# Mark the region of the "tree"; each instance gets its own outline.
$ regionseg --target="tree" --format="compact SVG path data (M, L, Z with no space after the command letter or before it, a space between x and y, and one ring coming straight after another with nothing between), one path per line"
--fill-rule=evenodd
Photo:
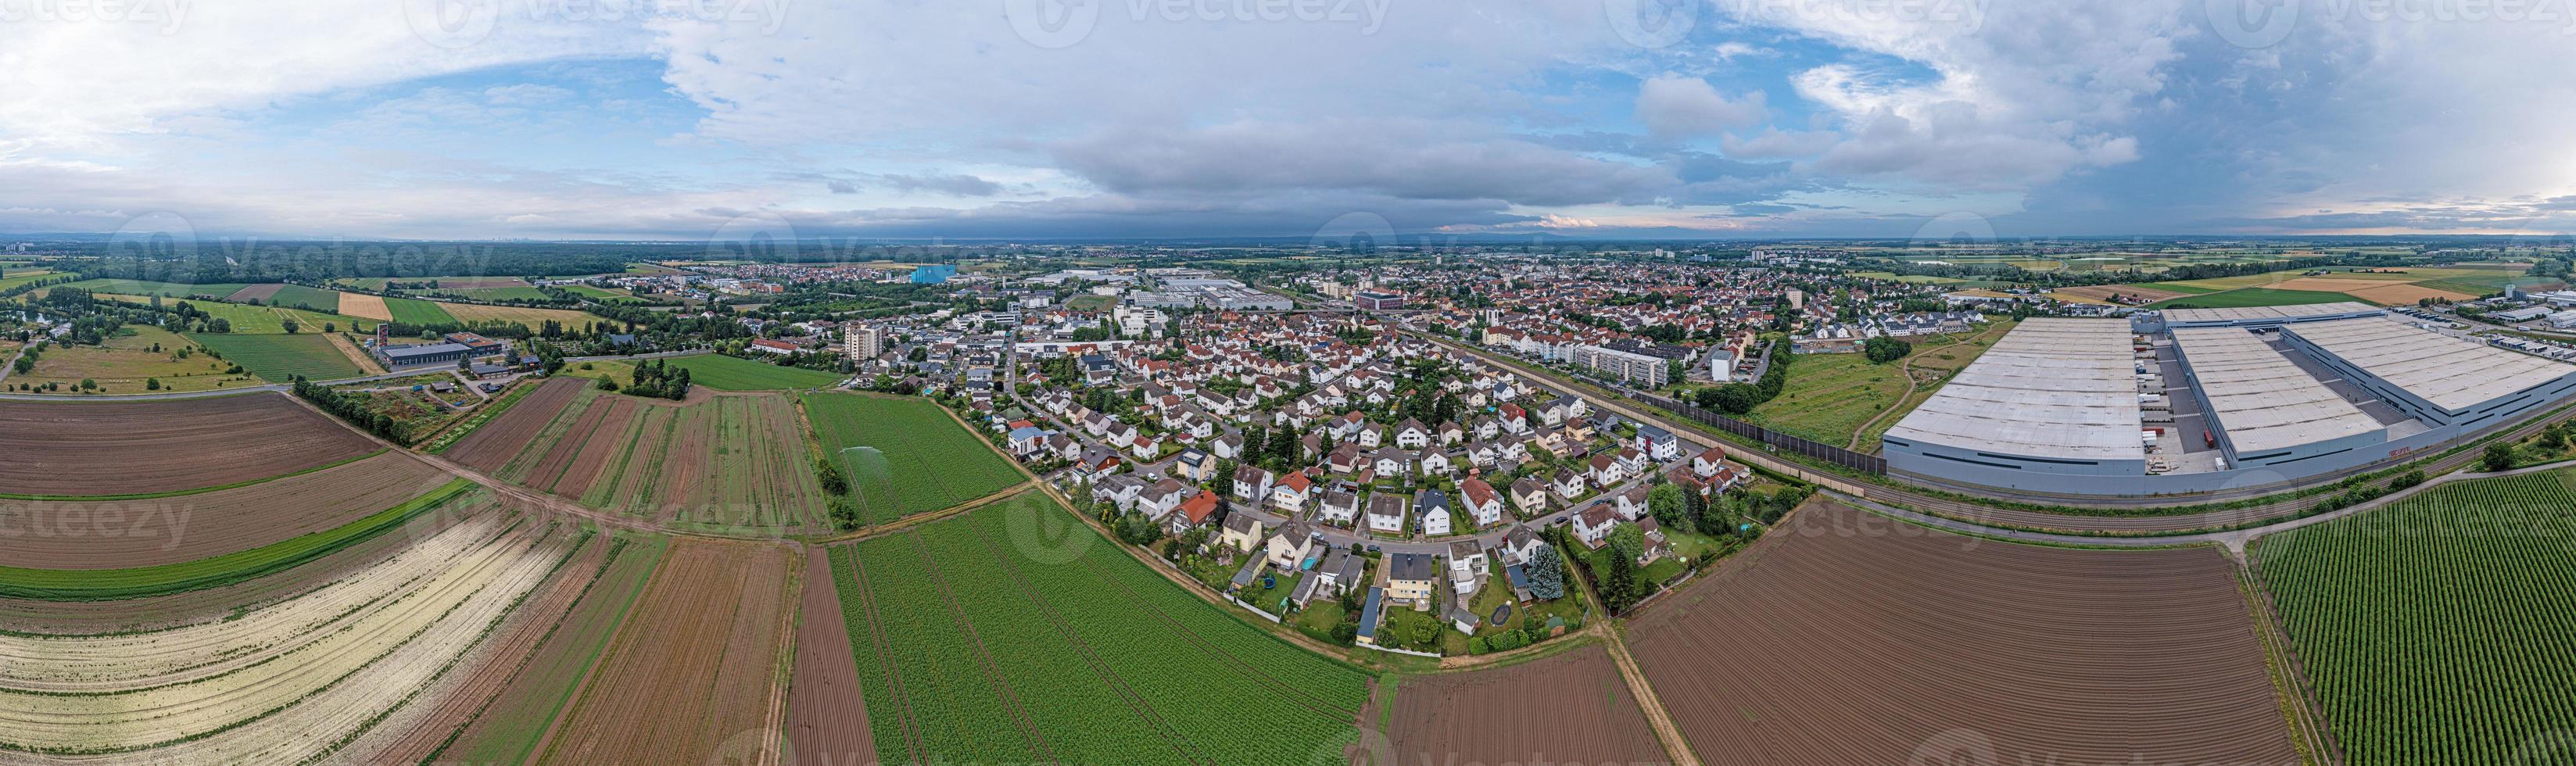
M1601 596L1611 613L1619 613L1634 605L1639 598L1638 592L1640 588L1636 566L1631 558L1623 556L1612 556L1601 586Z
M1649 491L1648 504L1651 515L1661 524L1674 529L1689 530L1693 528L1688 497L1689 493L1676 484L1662 482Z
M2511 469L2515 459L2514 450L2510 444L2498 442L2488 445L2481 458L2481 465L2487 472L2496 472Z
M1895 361L1904 358L1911 350L1911 344L1889 337L1882 336L1867 339L1863 345L1864 354L1870 362L1882 364Z
M1720 412L1731 415L1741 415L1747 413L1760 403L1758 390L1754 385L1741 383L1730 383L1716 388L1716 407Z
M1608 536L1606 546L1620 558L1633 562L1645 553L1645 543L1642 530L1638 525L1631 523L1621 523L1614 526Z
M288 318L282 321L282 326L285 332L291 335L297 333L301 326L297 321L291 318Z
M1565 594L1564 572L1562 560L1553 545L1541 543L1533 553L1527 569L1532 597L1548 600L1562 598Z

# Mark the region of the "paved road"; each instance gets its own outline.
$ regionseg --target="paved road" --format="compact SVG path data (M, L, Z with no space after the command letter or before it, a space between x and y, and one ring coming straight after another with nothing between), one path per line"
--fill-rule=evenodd
M1996 528L1908 510L1826 489L1823 494L1851 506L1924 525L1966 534L2043 543L2117 547L2151 547L2207 543L2222 545L2239 558L2254 539L2275 533L2315 525L2384 507L2447 483L2559 470L2576 465L2576 459L2499 472L2466 472L2446 474L2428 480L2422 484L2363 503L2324 513L2235 530L2150 537L2110 537L2048 533Z

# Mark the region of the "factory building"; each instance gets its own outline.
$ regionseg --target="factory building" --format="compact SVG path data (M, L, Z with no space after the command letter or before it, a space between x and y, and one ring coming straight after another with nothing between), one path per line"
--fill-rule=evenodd
M2305 371L2296 362L2252 332L2234 327L2173 330L2173 339L2193 392L2202 406L2203 428L2227 457L2224 466L2240 468L2289 466L2362 451L2387 441L2387 426ZM2200 434L2178 434L2183 438L2201 438Z
M2074 491L2104 478L2145 476L2147 455L2141 439L2141 395L2128 321L2115 319L2036 318L2023 322L1882 435L1882 446L1890 468L1928 475L1972 477L1970 483Z
M2240 307L2187 309L2166 309L2161 311L2164 329L2216 327L2279 327L2287 324L2381 316L2385 313L2384 309L2360 302L2345 301L2329 303L2288 306Z
M2282 311L2166 317L2198 325L2139 335L2122 320L2032 319L2020 325L1884 434L1883 451L1890 472L1930 482L2011 489L2066 496L2147 496L2258 488L2371 469L2503 427L2576 396L2576 364L2509 350L2382 316L2338 317L2347 310L2284 306Z
M2327 366L2402 411L2435 427L2453 427L2464 433L2506 421L2576 392L2576 365L2502 349L2474 340L2386 320L2348 320L2287 327L2282 332L2284 343L2319 358Z

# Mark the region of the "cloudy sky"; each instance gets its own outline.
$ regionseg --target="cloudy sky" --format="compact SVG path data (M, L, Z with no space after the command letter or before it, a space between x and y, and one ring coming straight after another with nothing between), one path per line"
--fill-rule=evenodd
M1986 236L2467 232L2534 235L2576 230L2576 1L2061 0L705 0L0 0L0 232L108 232L137 227L270 237L699 239L742 236L1007 238L1329 236L1353 231L1611 237Z

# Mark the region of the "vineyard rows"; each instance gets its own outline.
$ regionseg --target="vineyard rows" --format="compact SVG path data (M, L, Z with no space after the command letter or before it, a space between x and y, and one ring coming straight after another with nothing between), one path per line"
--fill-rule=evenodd
M2530 762L2522 754L2566 744L2552 740L2576 726L2576 601L2576 495L2566 471L2452 483L2377 511L2266 537L2257 550L2261 572L2340 744L2353 764Z

